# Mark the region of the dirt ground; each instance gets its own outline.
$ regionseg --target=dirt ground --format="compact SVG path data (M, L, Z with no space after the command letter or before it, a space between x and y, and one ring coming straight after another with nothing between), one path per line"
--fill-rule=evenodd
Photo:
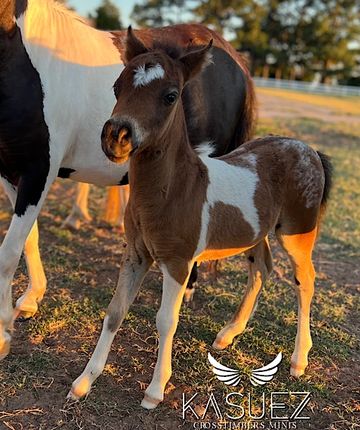
M288 369L296 331L296 308L292 288L292 276L284 255L272 240L275 268L272 278L264 290L256 313L245 332L225 352L217 353L211 349L211 344L218 331L231 316L239 302L246 280L245 263L241 256L223 261L217 281L213 280L204 266L201 270L200 286L191 305L182 309L179 327L174 344L173 375L167 389L166 400L154 411L145 411L139 406L145 388L150 381L156 358L157 344L155 317L159 305L161 278L156 266L149 275L113 345L105 371L86 399L75 403L65 399L72 382L81 372L90 356L97 341L101 321L114 290L121 256L123 240L116 229L104 224L100 218L105 196L103 189L95 188L91 193L90 208L94 221L75 232L62 229L60 225L70 210L75 186L69 181L59 181L54 184L40 218L41 250L48 281L48 291L37 315L29 321L16 322L11 354L0 364L0 430L92 430L167 430L201 428L350 430L360 428L360 367L359 358L360 318L359 285L360 273L360 168L360 114L351 111L352 100L339 100L340 105L308 95L306 102L289 93L260 90L258 94L260 109L259 133L287 134L305 139L332 156L336 170L334 191L314 257L317 274L317 288L312 309L312 331L314 346L310 354L310 364L305 376L297 380L289 376ZM205 357L209 351L223 364L243 370L245 376L254 368L262 366L275 357L280 349L285 357L276 378L264 389L252 388L244 377L240 392L255 395L256 403L264 391L268 409L271 391L311 392L311 401L304 412L310 416L309 421L275 423L267 416L262 420L232 421L233 427L217 419L213 407L205 420L196 420L190 413L182 420L183 393L188 398L198 391L197 413L203 413L209 394L213 391L220 404L229 389L214 378ZM10 220L10 206L0 190L0 241L4 236ZM22 259L13 284L14 298L18 297L27 285L25 265ZM253 410L254 415L259 411L258 403Z

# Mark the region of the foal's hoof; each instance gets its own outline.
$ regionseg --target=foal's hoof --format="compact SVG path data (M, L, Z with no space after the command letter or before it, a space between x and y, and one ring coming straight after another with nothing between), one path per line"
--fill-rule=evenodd
M145 395L141 403L141 406L146 409L151 410L156 408L161 401L162 400L155 399L145 394Z
M213 348L217 350L222 350L224 349L231 344L231 340L230 342L224 341L226 340L216 338L212 345Z
M291 376L298 378L304 374L306 366L300 366L293 364L291 364L290 372Z
M89 378L85 377L79 378L73 382L71 389L68 394L66 398L73 400L78 400L84 397L89 393L91 388L91 384Z

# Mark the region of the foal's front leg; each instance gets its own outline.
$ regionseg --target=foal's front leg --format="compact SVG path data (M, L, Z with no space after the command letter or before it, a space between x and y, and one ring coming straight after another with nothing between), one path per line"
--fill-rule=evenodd
M173 337L176 331L178 322L180 309L192 265L192 262L184 262L180 264L176 262L176 280L173 273L169 273L169 267L165 264L160 265L163 275L163 289L161 305L157 314L156 323L159 335L159 347L158 356L152 380L145 392L145 396L141 404L145 409L153 409L163 400L165 387L172 374L172 368L171 364L172 356L172 347Z
M67 398L78 399L89 393L93 383L102 372L104 368L112 343L117 332L130 307L136 296L140 286L145 276L153 261L146 249L144 245L134 246L129 244L122 259L117 288L109 306L104 320L101 334L95 349L86 367L80 376L73 382L71 390Z

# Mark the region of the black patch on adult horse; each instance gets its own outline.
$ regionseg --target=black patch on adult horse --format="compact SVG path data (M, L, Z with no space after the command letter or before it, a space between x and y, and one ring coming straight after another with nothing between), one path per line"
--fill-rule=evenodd
M298 287L300 284L299 280L295 277L295 283Z
M19 216L23 215L29 205L37 205L44 189L49 171L50 160L49 145L49 131L44 119L43 106L44 97L39 74L33 66L22 42L20 29L16 25L9 31L4 31L4 28L0 29L0 174L4 177L13 185L17 186L18 192L15 208L15 213Z
M71 168L60 168L57 176L65 179L69 178L72 173L76 172L76 170Z
M16 18L17 18L22 15L26 11L28 4L28 0L15 0L15 14Z
M237 131L239 120L244 109L246 89L245 75L239 66L228 53L217 47L212 47L213 62L203 72L188 83L183 92L184 109L190 142L193 146L197 146L205 141L211 141L215 151L212 156L222 156L244 142L237 141L238 137Z
M129 184L128 171L122 178L119 182L118 185L127 185Z

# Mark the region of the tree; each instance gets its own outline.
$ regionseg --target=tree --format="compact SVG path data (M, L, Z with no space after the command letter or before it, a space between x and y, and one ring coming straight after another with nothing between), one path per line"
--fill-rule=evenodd
M95 16L90 16L90 18L94 20L94 24L96 28L104 30L117 30L122 28L121 18L120 16L120 12L116 5L111 2L111 0L103 0L100 6L95 10Z
M301 42L303 53L307 55L303 62L312 69L321 73L323 83L329 81L332 76L342 79L346 79L351 75L351 70L355 67L357 54L355 50L349 49L350 44L355 42L360 43L360 0L306 0L307 9L303 9L301 18L297 26L297 37Z
M142 0L134 8L132 17L140 26L157 26L195 20L211 27L221 33L239 50L249 53L253 73L266 77L273 76L293 79L298 78L312 79L315 72L319 72L324 83L333 76L344 81L348 79L355 67L359 50L348 48L352 41L360 47L360 0L186 0Z
M152 27L156 27L175 24L184 21L184 16L189 10L188 4L192 2L188 0L142 0L142 2L135 4L132 12L131 17L139 26Z

